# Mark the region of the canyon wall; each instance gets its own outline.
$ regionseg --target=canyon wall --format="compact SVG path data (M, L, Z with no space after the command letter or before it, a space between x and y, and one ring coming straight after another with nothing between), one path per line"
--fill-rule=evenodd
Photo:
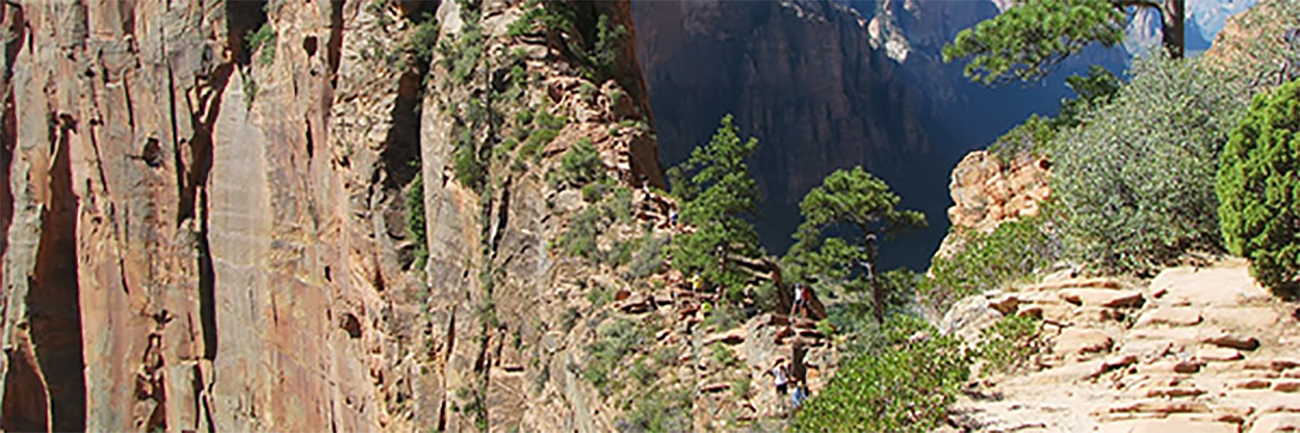
M0 218L4 316L0 428L10 431L282 431L471 430L483 426L537 430L606 430L601 401L590 387L560 372L585 347L558 330L546 331L583 293L556 292L553 283L585 272L563 270L548 246L568 219L550 212L557 189L544 178L565 148L583 138L597 143L610 175L628 184L645 176L660 183L657 149L649 129L617 126L649 115L630 44L617 62L618 80L588 84L571 53L550 48L542 37L506 37L506 26L521 15L520 4L319 0L250 1L72 0L0 3L4 56L0 58ZM500 142L499 137L461 125L467 106L493 99L509 66L520 65L530 78L508 110L547 110L570 119L535 159L507 155L487 163L485 186L466 186L452 176L453 155L466 130L473 141ZM485 40L455 53L440 49L419 65L411 40L426 20L449 47L464 39L469 15ZM624 2L578 5L631 28L629 5ZM427 218L424 246L409 227L412 189ZM477 51L465 81L449 77L453 62ZM512 389L545 367L557 370L533 390ZM600 89L595 98L577 96L591 84Z

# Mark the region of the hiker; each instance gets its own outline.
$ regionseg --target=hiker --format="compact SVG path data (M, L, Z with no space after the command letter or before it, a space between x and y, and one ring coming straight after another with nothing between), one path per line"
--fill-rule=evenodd
M651 200L652 196L650 188L650 180L648 175L642 174L640 180L643 196L647 200Z
M794 296L790 316L793 317L798 313L802 313L806 318L807 314L807 303L811 293L811 291L806 284L800 283L796 283L794 287Z
M778 360L774 368L770 372L774 377L774 386L779 395L784 396L787 392L789 380L785 364L782 360Z
M692 275L690 282L692 291L696 293L700 292L703 284L702 279L698 273Z
M800 382L796 382L794 388L791 398L792 405L795 410L798 410L802 404L808 397L804 384Z

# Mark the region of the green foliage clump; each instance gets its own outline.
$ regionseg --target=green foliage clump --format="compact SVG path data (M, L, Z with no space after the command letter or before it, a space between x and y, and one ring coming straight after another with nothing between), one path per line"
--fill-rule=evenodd
M963 30L942 51L944 61L949 62L959 58L972 57L965 67L965 74L973 80L988 84L1005 84L1016 81L1032 81L1047 75L1056 65L1069 56L1078 53L1095 41L1111 48L1123 41L1126 14L1110 0L1035 0L1019 2L1013 7L995 17L979 23L974 28Z
M445 40L439 43L439 50L443 55L442 62L445 69L449 70L456 83L463 84L467 83L477 67L480 60L484 53L484 45L486 38L479 23L479 14L474 11L462 12L462 17L464 24L460 33L453 43Z
M1216 214L1207 210L1218 208L1213 183L1219 153L1227 139L1227 133L1236 123L1241 107L1237 95L1192 61L1173 60L1159 55L1137 61L1130 73L1132 78L1104 108L1088 111L1081 126L1061 133L1051 146L1054 160L1052 190L1062 210L1061 228L1069 256L1077 262L1095 264L1103 269L1145 271L1163 265L1191 248L1217 249L1219 232Z
M1220 161L1216 187L1223 239L1230 253L1250 259L1251 272L1261 284L1276 289L1294 285L1300 266L1300 180L1300 168L1300 80L1282 85L1271 94L1257 95L1241 123L1233 129Z
M423 70L429 66L434 56L438 42L440 28L436 20L432 15L425 13L409 34L402 44L402 49L415 58L416 66Z
M742 324L745 318L744 313L740 308L727 303L723 303L715 306L711 306L707 308L706 315L700 326L703 328L715 327L719 330L723 330L732 329Z
M571 5L564 1L554 1L528 0L523 7L524 12L518 19L507 26L507 36L511 38L534 34L539 30L549 33L568 32L573 32L576 19L576 12Z
M958 299L991 290L1000 289L1005 285L1019 281L1052 264L1062 256L1062 246L1053 229L1049 211L1039 215L1001 223L991 234L953 228L961 235L964 242L963 248L948 257L935 259L932 263L931 272L933 277L928 283L924 295L929 304L943 311Z
M882 323L887 309L885 302L887 295L868 269L875 269L878 254L875 241L878 237L891 238L926 226L925 216L918 211L897 209L900 198L892 192L887 184L859 167L849 170L839 170L826 177L821 185L810 190L799 205L804 219L794 236L796 241L787 254L785 262L794 280L840 283L850 291L862 291L870 289L875 307L873 311L878 323Z
M647 231L638 248L631 258L626 277L630 279L636 279L643 278L658 272L663 268L666 257L665 251L669 241L668 237L654 236L652 232Z
M846 286L847 292L838 294L833 301L826 302L827 319L822 322L836 334L843 337L843 348L849 353L865 353L871 343L871 339L880 329L879 325L874 319L873 299L863 285ZM897 268L883 273L878 277L882 292L885 296L884 302L887 315L900 315L905 313L912 302L917 289L922 285L924 276L904 268ZM823 331L828 335L832 333Z
M573 185L584 185L599 180L604 173L604 166L600 154L589 139L583 138L576 143L562 158L556 180Z
M543 109L534 114L522 115L516 119L523 123L525 118L534 128L524 141L520 151L521 158L539 158L541 150L558 136L559 132L568 122L567 117L552 115Z
M259 63L265 65L269 64L274 60L276 47L276 42L277 34L269 21L259 26L258 30L246 37L246 41L249 53L257 53L257 58Z
M948 337L910 338L918 332L937 333L923 321L909 316L892 316L882 329L883 343L879 350L857 356L842 364L826 388L809 399L798 413L793 426L795 431L838 432L929 432L944 424L947 407L955 401L959 387L968 379L970 359L958 340Z
M628 222L631 218L631 192L625 186L613 187L614 193L599 202L589 205L570 222L570 227L556 240L556 245L569 255L604 262L624 263L631 257L631 250L626 246L610 251L600 251L597 242L597 236L615 222Z
M610 383L611 375L626 356L634 352L647 343L649 337L645 329L636 322L625 319L616 319L600 325L597 330L597 339L588 347L589 359L583 373L583 377L602 390Z
M588 77L596 81L602 81L617 76L616 64L622 47L626 42L628 35L627 29L621 25L611 26L608 15L601 14L597 21L596 32L596 38L592 47L588 52L587 56L592 69Z
M415 242L415 248L414 253L415 259L411 269L423 269L428 259L428 245L426 219L424 200L424 192L422 174L417 173L410 185L406 194L405 202L408 218L408 231Z
M573 220L568 228L557 240L557 245L568 255L590 259L594 258L597 251L596 237L602 223L601 213L597 206L590 206L582 212Z
M635 431L651 433L658 433L691 431L691 412L692 406L691 395L688 389L667 390L656 388L647 394L634 400L633 407L628 413L627 419L620 420L616 423L620 431Z
M680 198L680 222L696 226L696 231L674 237L670 249L675 267L687 273L698 273L707 281L732 293L743 287L749 275L735 266L723 266L732 254L750 258L759 256L758 235L752 224L743 218L757 214L758 188L746 161L756 151L758 142L753 138L742 142L731 115L726 115L708 145L693 149L690 157L680 165L669 170L673 193Z
M487 169L478 156L476 147L469 130L465 130L454 151L453 171L458 181L466 187L478 191L482 186L487 174Z
M1038 352L1043 342L1039 333L1039 320L1026 316L1017 316L1006 317L998 321L995 325L983 330L981 344L977 350L976 356L987 361L986 366L981 370L981 374L1011 372L1026 365L1031 355Z

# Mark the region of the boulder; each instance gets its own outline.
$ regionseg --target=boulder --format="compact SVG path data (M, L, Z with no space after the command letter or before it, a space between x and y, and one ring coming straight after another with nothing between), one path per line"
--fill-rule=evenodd
M1203 320L1200 312L1200 308L1190 307L1163 307L1148 311L1140 315L1134 327L1148 327L1161 325L1168 326L1189 326L1198 324Z
M1278 392L1284 392L1291 393L1300 392L1300 381L1296 380L1280 380L1273 383L1272 390Z
M1259 416L1253 423L1247 433L1265 433L1288 432L1295 432L1300 431L1300 413L1282 413L1270 413Z
M1222 347L1251 351L1259 347L1259 341L1254 337L1231 333L1223 332L1208 337L1204 342Z
M1086 288L1062 289L1058 294L1064 301L1080 305L1116 308L1121 307L1134 307L1141 306L1144 301L1141 292L1130 290L1121 290Z
M1091 379L1101 375L1105 370L1105 361L1089 361L1087 362L1073 363L1036 373L1030 377L1029 382L1034 383L1046 384L1055 383L1065 383Z
M704 345L709 345L720 342L725 344L732 345L743 343L746 339L747 334L745 329L741 328L735 328L730 330L708 336L705 340Z
M1106 333L1099 330L1087 328L1072 327L1064 330L1060 335L1055 338L1053 349L1055 353L1066 355L1105 352L1111 348L1113 341Z
M1210 362L1220 362L1237 360L1242 358L1241 353L1237 350L1232 348L1218 347L1204 348L1198 349L1196 357L1198 360Z

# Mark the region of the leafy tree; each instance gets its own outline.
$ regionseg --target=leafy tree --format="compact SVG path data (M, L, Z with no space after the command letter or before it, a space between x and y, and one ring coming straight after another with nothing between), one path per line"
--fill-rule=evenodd
M1052 190L1063 211L1061 227L1069 256L1081 262L1090 263L1112 270L1148 270L1166 263L1190 248L1217 248L1219 230L1216 215L1206 210L1217 208L1213 180L1219 154L1230 130L1236 123L1241 104L1237 94L1203 70L1196 62L1173 59L1158 55L1137 61L1130 73L1133 78L1104 109L1088 110L1081 126L1063 132L1051 145L1053 158Z
M741 288L748 277L747 273L728 264L728 258L733 255L751 258L759 255L757 231L744 217L757 215L758 187L745 160L755 153L758 142L754 137L742 142L731 115L727 115L708 144L694 149L686 161L670 170L674 193L680 198L680 219L683 223L695 226L695 231L674 237L671 248L674 266L686 272L696 272L709 282L734 290Z
M1005 84L1015 81L1032 81L1047 75L1057 64L1095 42L1111 48L1123 41L1127 8L1151 8L1159 11L1163 20L1162 44L1174 58L1181 58L1183 53L1184 11L1185 0L1164 0L1162 5L1158 0L1018 0L1016 6L999 15L960 32L942 51L945 63L958 58L972 57L965 67L965 74L973 80L989 84Z
M1216 189L1220 201L1218 209L1224 241L1230 253L1250 258L1252 274L1264 285L1275 288L1293 284L1300 269L1300 197L1300 127L1300 81L1293 81L1278 88L1272 95L1262 94L1256 97L1241 124L1233 129L1220 161Z
M599 180L604 173L604 166L600 155L590 139L585 138L580 140L562 157L557 180L576 186L583 185Z
M900 198L890 191L887 184L859 167L849 170L839 170L826 177L821 185L812 189L799 204L804 220L793 237L797 240L787 257L787 262L796 278L808 279L841 280L851 289L870 285L877 324L884 321L886 297L879 279L875 277L878 254L875 241L879 237L895 237L908 231L925 227L926 223L924 215L916 211L895 209ZM855 234L851 237L841 237L845 231Z
M959 388L969 377L969 357L959 340L950 337L912 338L920 333L936 334L931 326L920 319L903 315L895 315L882 328L882 347L870 353L857 356L844 363L824 390L811 398L799 412L794 422L794 431L823 432L928 432L944 424L947 406L954 402Z

